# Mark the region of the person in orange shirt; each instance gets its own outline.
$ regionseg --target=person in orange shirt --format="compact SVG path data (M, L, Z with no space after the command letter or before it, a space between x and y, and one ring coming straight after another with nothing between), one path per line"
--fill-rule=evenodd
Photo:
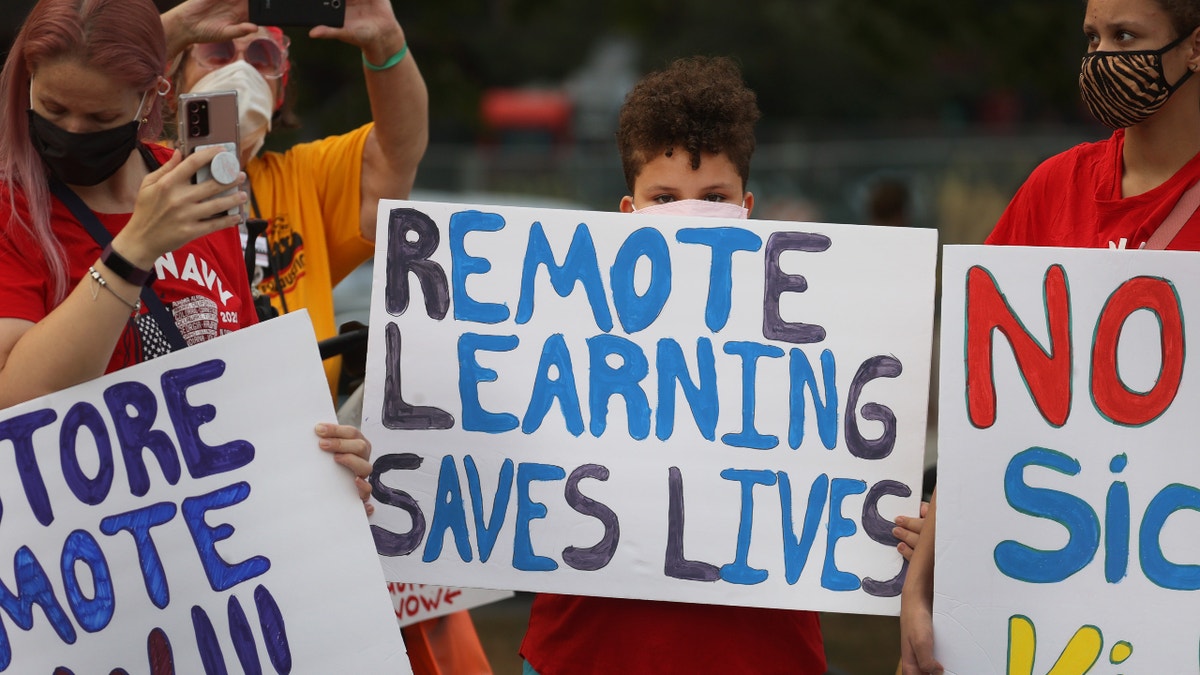
M251 281L257 294L268 298L278 313L308 309L319 341L336 335L332 288L374 252L377 200L407 198L428 142L428 94L419 69L389 0L348 0L343 28L320 26L310 29L309 37L340 40L360 50L372 121L352 131L293 146L284 152L262 152L265 136L281 118L291 66L288 57L289 40L280 29L247 23L247 0L188 0L162 15L170 47L178 52L170 75L176 93L236 90L239 95L241 162L249 178L249 217L265 223L265 247L260 247ZM332 392L336 389L338 362L325 362Z
M171 49L178 55L170 74L177 93L238 90L242 165L249 178L249 216L265 223L266 247L260 249L251 280L256 296L268 299L277 313L308 309L318 341L336 336L332 288L374 252L378 200L408 198L428 142L428 95L425 83L389 0L347 0L344 27L312 27L308 37L340 40L360 50L372 121L349 132L297 145L283 152L262 152L265 136L281 116L290 72L287 37L277 28L248 24L247 0L187 0L161 16ZM436 675L441 673L488 674L492 673L468 612L463 611L402 629L415 674ZM339 359L325 360L331 393L337 394Z

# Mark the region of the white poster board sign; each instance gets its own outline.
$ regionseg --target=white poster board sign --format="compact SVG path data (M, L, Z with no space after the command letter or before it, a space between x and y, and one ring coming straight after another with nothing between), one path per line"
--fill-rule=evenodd
M398 582L388 582L388 589L391 596L396 617L401 627L453 613L493 603L513 597L514 592L467 588L458 588Z
M1197 253L959 246L944 248L939 429L939 467L934 626L938 659L952 673L1196 673L1200 627L1194 619L1200 585L1200 487L1200 459L1193 447L1200 398L1196 370L1185 367L1196 347L1187 339L1188 317L1200 317L1200 257Z
M348 473L317 447L314 425L335 419L308 314L295 313L0 412L0 561L0 613L0 673L151 673L253 672L272 673L411 672L360 500Z
M387 575L394 581L722 604L896 614L903 566L890 533L892 517L917 512L926 426L936 239L934 231L523 208L381 201L362 426L374 445L376 512L371 521Z

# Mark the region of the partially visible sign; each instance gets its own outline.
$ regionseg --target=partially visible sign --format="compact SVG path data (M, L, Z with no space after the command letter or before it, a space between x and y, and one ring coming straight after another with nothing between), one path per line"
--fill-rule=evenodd
M932 230L386 201L380 204L363 427L374 446L376 510L372 523L389 579L403 582L755 606L895 614L904 567L891 536L892 517L917 511L925 441L936 241Z
M1200 318L1200 253L957 246L944 248L939 431L939 470L934 623L938 656L948 672L1077 675L1088 673L1196 673L1200 625L1194 620L1200 583L1200 456L1195 452L1196 416L1200 408L1200 371L1189 366L1197 349L1187 330Z
M394 582L389 582L388 587L397 619L402 627L455 612L470 609L513 597L514 592L458 588Z
M317 446L314 425L335 420L308 314L294 313L0 412L0 560L12 562L0 566L0 673L261 673L412 672L384 590L385 582L352 477Z

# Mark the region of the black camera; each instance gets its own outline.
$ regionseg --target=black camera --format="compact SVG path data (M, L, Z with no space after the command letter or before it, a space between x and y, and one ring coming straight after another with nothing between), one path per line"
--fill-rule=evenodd
M343 0L250 0L249 9L249 21L261 25L297 27L311 27L321 25L339 28L344 26L346 8Z

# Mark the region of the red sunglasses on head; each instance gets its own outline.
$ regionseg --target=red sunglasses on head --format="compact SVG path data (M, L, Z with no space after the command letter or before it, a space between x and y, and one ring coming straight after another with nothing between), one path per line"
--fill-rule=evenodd
M211 70L230 64L240 57L253 67L267 79L278 79L285 73L287 66L287 38L285 35L283 46L269 38L263 37L257 38L247 44L243 50L239 51L238 46L231 41L195 44L191 51L191 56L202 66Z

